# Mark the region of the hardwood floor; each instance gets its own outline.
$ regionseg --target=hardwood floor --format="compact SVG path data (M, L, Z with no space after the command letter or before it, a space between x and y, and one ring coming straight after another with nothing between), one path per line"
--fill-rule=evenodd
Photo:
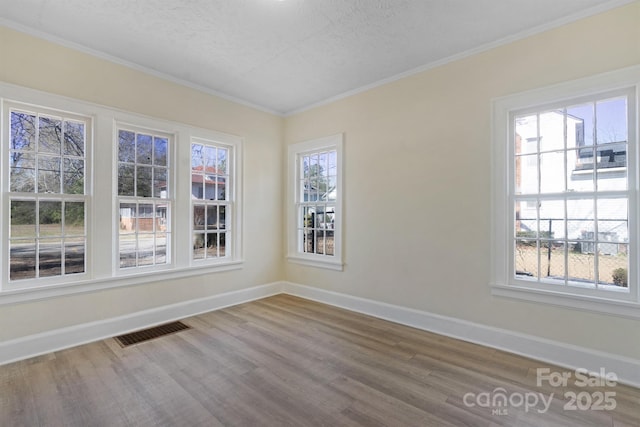
M405 426L640 426L640 390L618 384L614 387L551 387L547 382L537 387L535 369L549 367L551 372L564 372L562 368L470 343L456 340L287 295L280 295L182 320L192 329L122 349L112 338L0 367L0 426ZM584 404L599 393L614 392L615 410L565 410L571 393L586 392L579 404ZM503 394L510 400L508 406L486 407L484 399ZM554 394L547 412L542 401L526 410L522 400L547 399Z

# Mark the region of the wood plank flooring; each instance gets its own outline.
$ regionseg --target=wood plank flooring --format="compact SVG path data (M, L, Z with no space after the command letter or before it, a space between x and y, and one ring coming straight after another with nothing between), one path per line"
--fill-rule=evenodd
M548 367L554 373L563 369L515 355L415 329L287 295L280 295L182 320L193 329L124 348L109 339L0 367L0 426L416 426L640 426L640 390L622 385L611 387L552 387L546 383L536 386L536 368ZM564 394L584 392L582 406L598 392L614 392L615 410L565 410L572 403ZM510 399L507 406L486 407L484 398L502 394ZM542 402L527 410L520 399L547 398L554 394L547 412Z

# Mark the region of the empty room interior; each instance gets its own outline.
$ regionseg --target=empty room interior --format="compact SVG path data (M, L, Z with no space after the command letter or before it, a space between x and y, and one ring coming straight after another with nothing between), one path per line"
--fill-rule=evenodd
M0 6L0 276L0 426L292 425L369 426L640 426L640 150L638 146L640 89L640 0L342 0L50 1L22 0Z

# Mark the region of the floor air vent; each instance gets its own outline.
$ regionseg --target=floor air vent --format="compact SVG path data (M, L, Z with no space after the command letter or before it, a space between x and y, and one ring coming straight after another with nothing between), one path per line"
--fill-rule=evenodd
M119 344L124 347L150 340L171 334L187 329L190 329L190 327L181 322L177 321L166 324L130 333L115 337Z

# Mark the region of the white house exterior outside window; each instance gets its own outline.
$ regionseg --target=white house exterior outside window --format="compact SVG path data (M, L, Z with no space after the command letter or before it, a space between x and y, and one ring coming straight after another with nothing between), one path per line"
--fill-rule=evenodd
M494 102L494 197L493 294L638 316L638 249L637 110L637 84L631 70L616 73L504 98Z
M343 139L342 134L291 145L289 149L289 261L320 267L341 270L343 265L342 260L342 210L343 188L342 163Z

